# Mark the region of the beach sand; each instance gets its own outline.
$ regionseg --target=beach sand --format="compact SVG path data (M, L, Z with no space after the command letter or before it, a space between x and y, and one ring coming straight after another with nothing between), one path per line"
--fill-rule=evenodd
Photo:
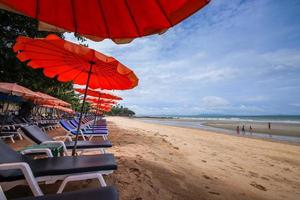
M108 117L110 134L109 138L115 146L108 151L115 154L118 164L118 170L105 178L109 185L114 185L118 188L121 200L171 200L231 199L250 199L286 199L300 199L300 146L243 137L215 133L194 129L167 126L142 122L134 119L115 117ZM67 190L71 190L88 187L95 187L99 184L95 181L85 181L70 184ZM28 187L17 187L7 192L9 197L28 194ZM45 193L54 192L58 188L59 183L41 187ZM19 143L13 147L20 148ZM22 145L27 144L22 141Z

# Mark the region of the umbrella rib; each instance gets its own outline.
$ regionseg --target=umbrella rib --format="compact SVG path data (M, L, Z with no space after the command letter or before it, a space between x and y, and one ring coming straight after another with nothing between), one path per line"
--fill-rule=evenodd
M58 47L50 42L41 40L37 41L33 41L35 40L33 39L29 41L33 42L30 44L26 44L26 42L23 42L23 44L25 44L29 46L30 47L37 47L42 49L46 49L53 52L57 52L66 53L67 50L63 49L59 47ZM45 44L46 44L46 46L50 45L56 49L54 50L50 48L45 48L45 46L40 44L40 43Z
M109 38L110 38L110 34L109 29L107 23L106 16L105 18L104 10L102 5L101 0L97 0L97 3L99 7L100 11L101 14L104 22L106 33L108 37Z
M72 67L72 70L68 69L65 70L60 73L60 74L64 74L62 73L73 71L81 67L79 66L77 67ZM79 70L80 71L79 74L83 71ZM73 80L78 77L76 75L75 78ZM49 68L55 67L53 66ZM48 69L47 67L46 69ZM58 73L57 75L59 75Z
M134 24L134 26L139 37L141 37L141 34L136 21L135 18L134 18L128 3L128 0L125 0L125 4L131 19L133 24Z
M72 3L76 1L70 0L71 6L72 10L71 8L73 16L73 21L74 29L75 31L73 32L77 33L77 23L76 16L75 7L75 3Z
M173 26L173 24L168 16L165 11L163 7L159 1L160 0L155 0L156 3L160 9L164 16L168 22L170 26Z
M79 56L75 56L75 54L71 52L66 49L64 49L60 47L59 47L54 44L50 42L44 41L40 41L46 44L46 46L49 45L53 47L55 47L56 51L58 51L64 54L65 55L69 56L73 58L82 58ZM36 45L31 45L34 46L40 47L42 46L40 46L35 44ZM55 51L50 49L51 48L46 48L47 49L53 51ZM43 48L46 49L44 48L46 47L41 47Z
M62 64L57 64L55 65L47 65L49 66L44 65L39 68L42 68L48 69L51 68L58 67L64 65ZM76 67L76 69L80 67L79 65L80 65L79 63L77 68L75 64L72 65ZM72 66L70 65L66 65L70 67ZM34 61L33 60L33 62L34 62Z
M107 79L104 79L106 83L107 82L109 86L110 84L111 89L112 87L110 83L105 80ZM99 69L98 68L94 68L96 69L94 70L98 72L97 75L99 72ZM103 74L101 70L100 72L101 76L104 77L106 76L103 76ZM98 84L99 82L99 80L97 76L98 81L97 79ZM103 69L102 68L102 70L103 70Z
M82 73L84 72L80 71L79 72L73 79L73 83L75 79Z
M73 54L68 51L62 51L58 54L54 54L57 53L56 51L48 49L51 53L44 52L38 51L28 50L24 50L21 52L19 53L25 53L23 54L32 53L46 55L57 56L55 57L69 58L73 58L75 57L74 54ZM79 56L76 56L76 58L79 58ZM43 48L41 49L46 49L44 48Z

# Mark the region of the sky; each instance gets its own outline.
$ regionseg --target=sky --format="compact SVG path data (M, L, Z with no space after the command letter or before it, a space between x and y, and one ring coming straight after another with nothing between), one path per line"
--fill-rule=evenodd
M155 35L136 39L131 43L123 45L116 45L110 40L105 40L101 42L86 41L89 47L115 58L133 70L139 78L139 85L135 89L126 91L116 91L115 93L123 97L121 104L135 111L137 115L188 115L211 114L256 115L287 114L291 115L300 114L300 0L212 0L210 4L189 18L172 28L162 35ZM74 34L65 34L66 39L75 42Z

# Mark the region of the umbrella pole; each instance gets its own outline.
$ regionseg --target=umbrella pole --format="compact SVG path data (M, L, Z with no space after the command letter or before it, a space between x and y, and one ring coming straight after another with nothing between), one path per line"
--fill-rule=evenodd
M7 98L7 106L3 114L4 114L4 118L1 123L0 133L2 133L3 125L6 123L7 119L8 116L7 116L9 108L9 104L10 105L8 97ZM3 105L3 110L4 108L4 103Z
M92 70L93 64L96 64L92 61L90 61L90 67L87 80L84 96L83 101L81 108L81 109L78 125L76 135L74 147L72 151L72 156L75 156L76 152L78 139L81 125L82 121L82 118L84 109L84 105L86 100L87 92L89 84L91 74Z
M93 126L95 126L97 117L97 111L96 109L95 116ZM97 106L99 104L101 95L100 93L98 99L98 103ZM94 133L94 128L93 131Z

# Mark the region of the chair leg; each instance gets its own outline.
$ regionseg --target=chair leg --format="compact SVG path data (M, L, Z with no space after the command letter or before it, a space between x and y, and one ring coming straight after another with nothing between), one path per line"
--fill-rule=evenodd
M10 139L12 143L15 143L15 139L14 141L13 136L11 136Z

